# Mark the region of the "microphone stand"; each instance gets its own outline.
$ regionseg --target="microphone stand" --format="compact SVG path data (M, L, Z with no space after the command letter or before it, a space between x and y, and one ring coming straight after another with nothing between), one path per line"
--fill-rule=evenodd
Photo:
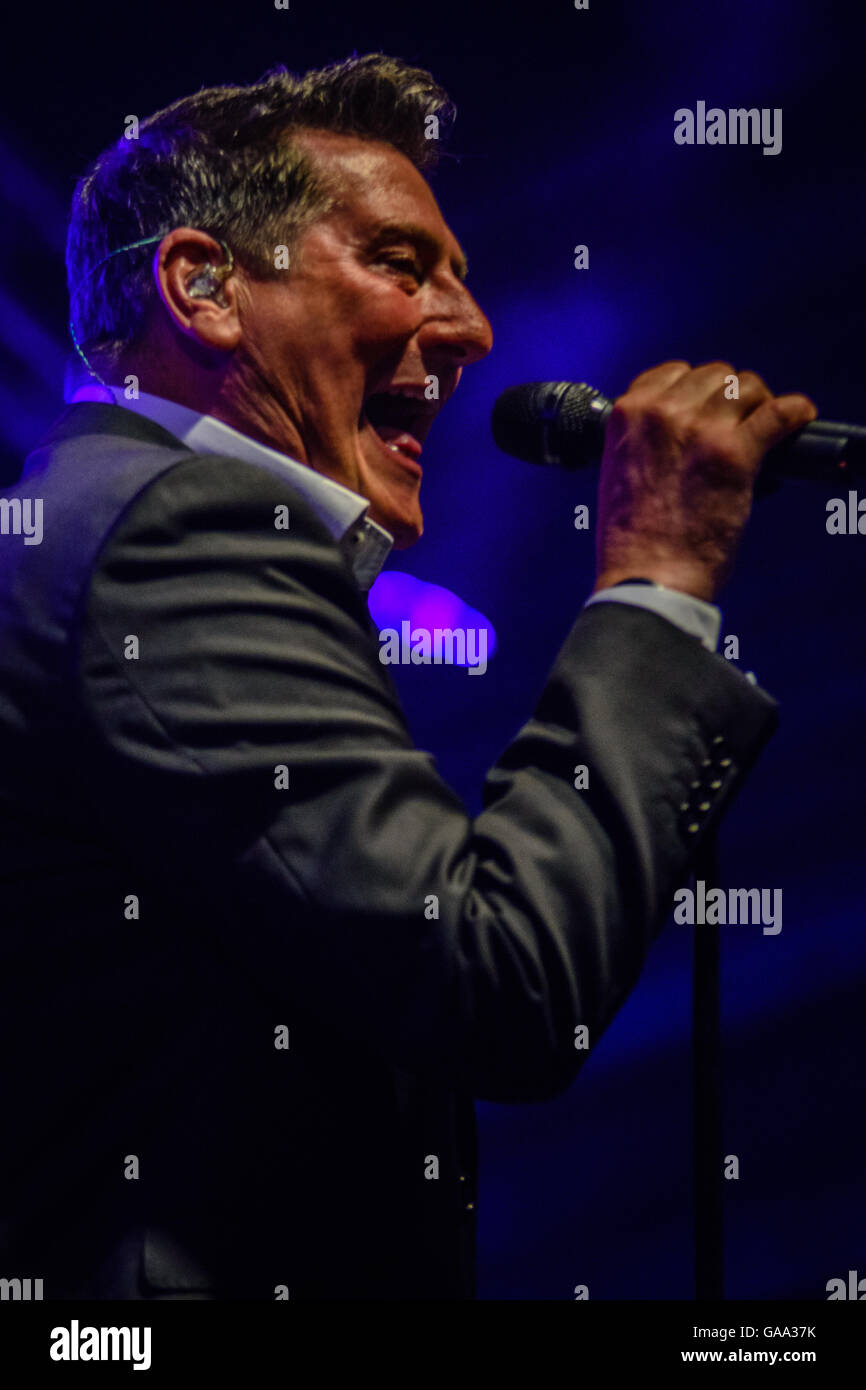
M695 922L693 929L693 1013L692 1034L693 1090L695 1300L724 1300L723 1190L722 1186L720 960L720 925ZM695 877L705 880L707 891L718 885L719 869L716 836L712 834L707 837L696 856Z

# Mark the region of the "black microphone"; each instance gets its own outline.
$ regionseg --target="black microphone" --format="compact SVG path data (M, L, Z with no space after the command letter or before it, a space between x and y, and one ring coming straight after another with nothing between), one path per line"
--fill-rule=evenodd
M529 383L508 388L496 399L491 420L495 444L506 453L532 463L557 465L572 471L598 462L602 455L606 425L614 402L587 384L563 381ZM772 485L787 479L805 479L841 485L866 478L866 427L816 420L801 428L767 453L761 468L760 483Z

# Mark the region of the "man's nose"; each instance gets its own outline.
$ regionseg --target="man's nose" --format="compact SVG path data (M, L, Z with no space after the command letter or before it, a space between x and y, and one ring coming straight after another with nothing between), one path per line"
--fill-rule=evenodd
M492 346L493 338L492 329L489 321L472 295L463 285L459 285L443 302L442 311L430 320L422 334L422 340L426 339L425 346L441 352L461 367L476 362L488 354Z

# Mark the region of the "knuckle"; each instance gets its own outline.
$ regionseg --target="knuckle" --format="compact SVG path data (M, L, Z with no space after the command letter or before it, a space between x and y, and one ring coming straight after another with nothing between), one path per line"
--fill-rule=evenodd
M676 413L675 408L669 403L659 398L655 398L646 402L643 407L642 414L644 420L647 425L661 429L665 429L671 426L675 418Z
M741 392L745 389L752 395L757 395L770 396L770 391L763 379L759 374L750 369L745 369L737 373L739 380Z
M793 428L800 420L800 412L796 407L792 408L791 398L784 398L769 396L763 406L778 426L785 428Z
M662 446L680 431L680 423L675 407L661 396L636 389L615 400L608 426L608 433L612 429L615 437L630 439L635 446L640 441L644 447L654 448Z
M808 419L815 419L818 415L818 411L814 402L807 396L801 393L797 393L790 397L792 409L796 411L798 417L808 417Z
M691 371L691 366L686 360L672 359L660 363L644 372L639 373L631 382L629 386L629 391L635 388L644 388L650 381L662 379L667 380L672 369L683 371Z
M735 369L731 363L721 360L715 360L702 364L696 369L708 374L710 373L726 375L735 374Z

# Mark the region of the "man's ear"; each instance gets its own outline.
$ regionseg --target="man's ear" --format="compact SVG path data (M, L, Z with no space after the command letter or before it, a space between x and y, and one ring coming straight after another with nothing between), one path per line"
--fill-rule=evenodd
M163 238L154 254L154 276L161 301L174 327L185 336L203 348L220 353L234 351L240 339L241 331L238 309L238 280L230 248L206 232L190 227L174 228Z

